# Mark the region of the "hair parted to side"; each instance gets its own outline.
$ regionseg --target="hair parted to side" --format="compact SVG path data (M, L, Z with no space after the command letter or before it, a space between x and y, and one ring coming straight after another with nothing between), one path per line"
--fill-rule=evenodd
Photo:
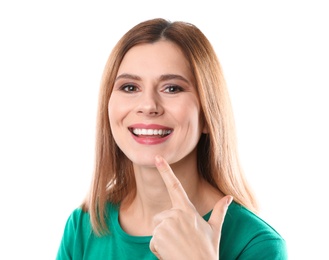
M124 198L133 199L136 193L136 187L132 164L115 143L110 127L108 113L108 104L117 73L122 60L127 52L136 45L144 43L152 43L162 40L171 41L181 48L189 63L194 76L204 119L208 129L208 133L202 135L198 144L198 169L203 178L226 195L232 195L235 201L254 212L258 210L255 198L245 178L239 162L236 139L235 127L232 109L229 96L221 67L213 47L203 33L193 24L179 21L171 22L161 18L143 21L132 28L120 39L111 52L105 67L100 88L97 118L95 162L95 167L90 190L82 206L85 211L89 211L94 232L99 235L108 232L106 209L107 201L118 205Z

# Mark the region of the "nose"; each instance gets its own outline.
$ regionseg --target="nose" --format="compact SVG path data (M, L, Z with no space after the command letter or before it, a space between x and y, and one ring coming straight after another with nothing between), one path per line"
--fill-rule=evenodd
M159 95L156 91L151 90L149 91L143 91L139 99L139 103L138 108L137 110L138 114L149 116L157 116L162 114L163 113L163 109Z

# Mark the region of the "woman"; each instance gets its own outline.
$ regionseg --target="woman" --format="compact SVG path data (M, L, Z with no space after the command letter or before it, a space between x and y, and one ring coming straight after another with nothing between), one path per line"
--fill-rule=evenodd
M200 30L190 23L172 22L162 19L152 19L138 24L126 33L113 49L105 68L99 96L95 170L90 191L82 206L75 210L68 219L56 259L268 259L287 259L285 242L277 232L257 216L257 204L239 164L231 105L220 65L212 46Z

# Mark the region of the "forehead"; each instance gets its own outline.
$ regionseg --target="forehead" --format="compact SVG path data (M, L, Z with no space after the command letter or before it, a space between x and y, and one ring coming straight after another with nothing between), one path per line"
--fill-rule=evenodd
M125 73L130 73L142 76L148 74L148 75L165 74L180 74L185 77L192 81L193 81L193 76L191 71L190 66L186 58L181 50L174 42L163 40L153 43L140 44L133 47L127 52L122 61L119 68L118 74Z

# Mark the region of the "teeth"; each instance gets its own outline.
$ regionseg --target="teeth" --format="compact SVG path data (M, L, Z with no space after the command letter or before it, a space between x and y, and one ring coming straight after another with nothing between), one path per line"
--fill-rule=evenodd
M170 134L172 131L173 130L157 129L133 129L133 133L136 135L158 135L162 136Z

